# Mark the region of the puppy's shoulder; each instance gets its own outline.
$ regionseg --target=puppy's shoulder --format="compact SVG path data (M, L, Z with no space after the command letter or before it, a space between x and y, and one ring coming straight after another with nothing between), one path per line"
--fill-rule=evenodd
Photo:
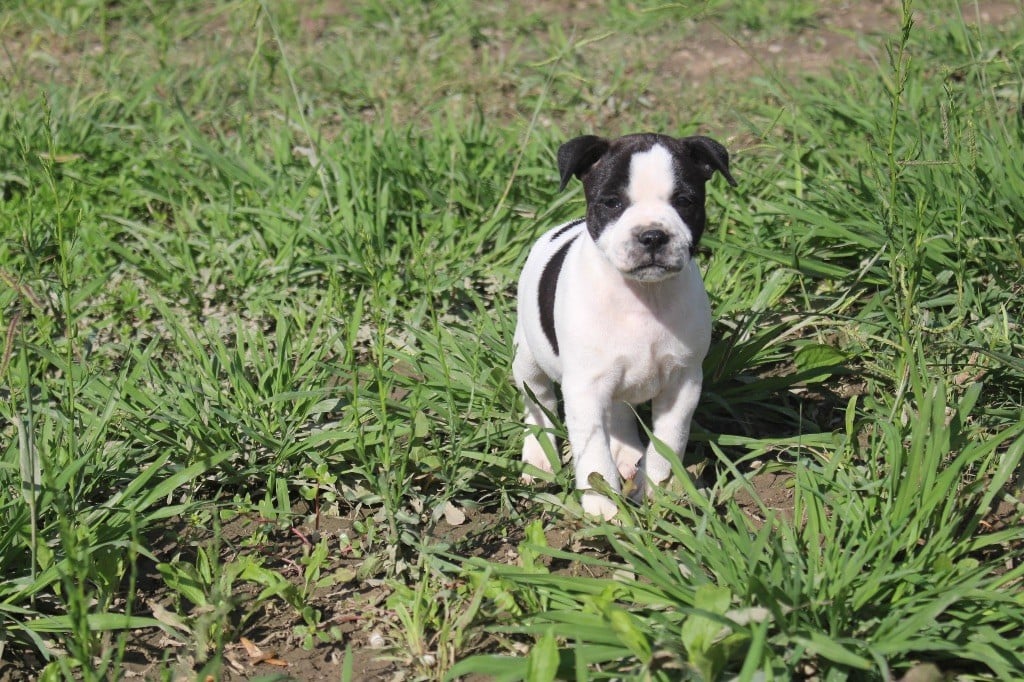
M545 272L549 278L557 279L557 275L568 252L573 245L578 242L578 238L586 229L585 220L581 218L551 228L537 239L530 250L519 281L526 283L528 288L536 287Z
M577 236L586 229L585 218L578 218L552 228L545 233L538 241L540 243L548 243L561 245Z
M586 230L585 218L579 218L554 227L545 232L534 244L531 250L531 257L547 260L545 253L549 257L564 248Z

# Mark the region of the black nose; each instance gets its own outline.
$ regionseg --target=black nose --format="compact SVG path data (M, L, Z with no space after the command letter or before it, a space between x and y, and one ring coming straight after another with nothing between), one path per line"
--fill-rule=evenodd
M659 248L669 241L669 236L665 231L658 229L651 229L638 234L637 239L641 245L652 250Z

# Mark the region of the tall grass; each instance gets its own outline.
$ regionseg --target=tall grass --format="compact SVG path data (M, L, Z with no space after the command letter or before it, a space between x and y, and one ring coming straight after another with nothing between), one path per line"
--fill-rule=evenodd
M714 460L727 477L706 493L689 486L682 497L669 496L652 512L629 512L621 526L595 530L615 549L612 561L576 559L601 566L615 577L583 581L526 564L514 568L481 562L468 570L496 596L491 632L534 643L527 658L476 657L457 665L452 676L476 671L502 679L680 678L790 679L801 674L830 679L893 679L923 660L944 670L1007 679L1021 675L1024 620L1020 597L1020 526L992 522L995 506L1008 502L1019 481L1024 445L1017 380L1003 381L1019 370L1019 300L1021 168L1006 156L1022 142L1020 66L982 47L962 23L951 24L946 43L915 31L911 3L904 3L899 30L875 79L853 70L781 98L794 112L783 131L802 152L797 177L787 179L769 157L754 180L797 191L750 192L751 212L725 211L740 238L716 234L707 279L719 312L740 310L709 357L703 416L718 408L734 418L747 400L758 406L760 418L797 437L794 441L707 441ZM818 382L837 365L868 379L862 395L849 398L828 438L813 437L789 400L776 404L773 391ZM756 501L755 477L737 465L773 451L780 462L763 469L792 476L793 509L782 514L764 504L756 522L735 503L730 491L746 488ZM790 365L788 382L751 376L760 362ZM563 560L574 557L535 539L520 551ZM764 259L775 267L733 255L731 248ZM800 364L800 353L814 352L810 366ZM971 97L981 87L984 106Z

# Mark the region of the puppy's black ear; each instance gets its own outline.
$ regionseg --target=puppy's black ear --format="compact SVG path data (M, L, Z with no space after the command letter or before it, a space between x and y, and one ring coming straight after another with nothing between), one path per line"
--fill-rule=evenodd
M729 171L729 155L725 147L715 140L704 136L690 136L682 140L687 146L694 161L700 165L704 171L705 179L710 179L716 170L722 174L731 186L737 186L737 182L731 175Z
M557 154L558 166L561 180L559 191L564 189L573 175L581 178L598 160L608 149L610 144L607 139L592 135L584 135L573 139L560 146Z

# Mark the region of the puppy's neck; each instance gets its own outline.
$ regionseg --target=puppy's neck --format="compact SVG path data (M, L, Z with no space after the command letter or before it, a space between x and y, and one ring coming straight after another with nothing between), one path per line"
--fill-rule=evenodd
M657 310L667 308L677 301L682 290L690 280L689 270L698 266L692 259L688 260L682 270L670 277L659 281L641 281L629 277L617 269L600 248L588 239L583 242L583 249L592 251L584 260L585 266L590 272L590 278L594 286L594 294L613 297L628 308L638 303L651 310Z

